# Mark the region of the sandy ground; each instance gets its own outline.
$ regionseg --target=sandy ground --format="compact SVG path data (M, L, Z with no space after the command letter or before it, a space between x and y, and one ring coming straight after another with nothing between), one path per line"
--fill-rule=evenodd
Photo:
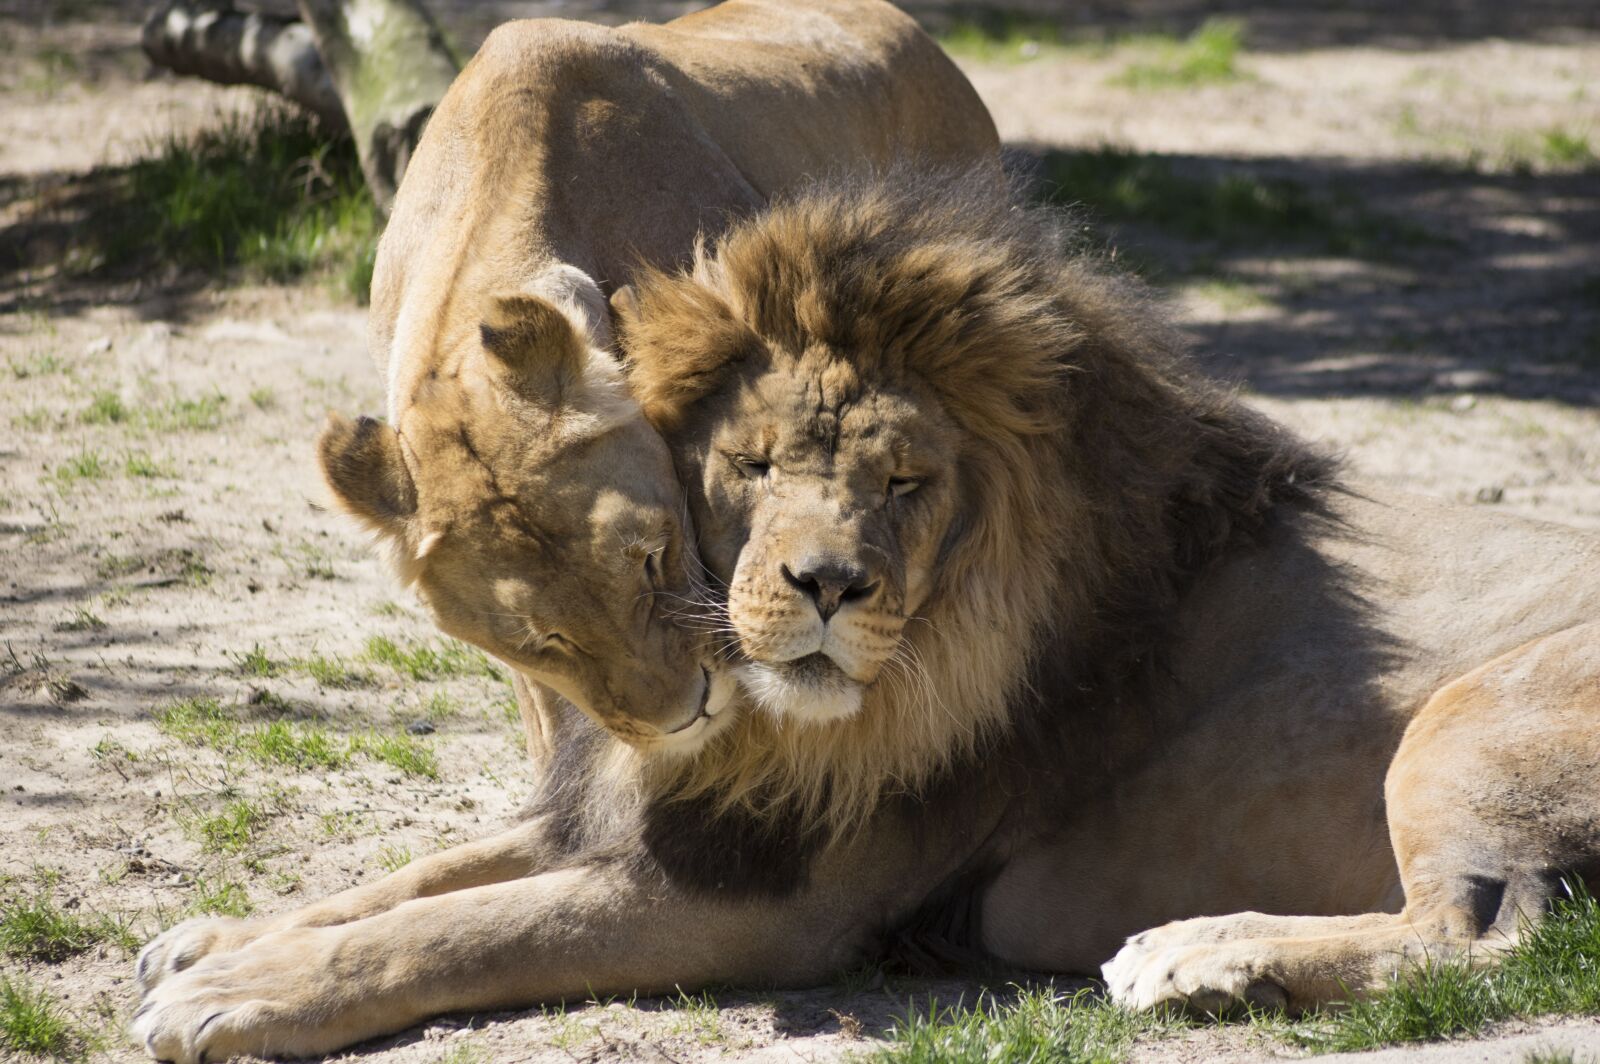
M363 540L323 510L309 449L324 410L379 411L379 377L364 355L363 312L319 286L169 286L139 277L96 287L44 273L0 276L0 867L2 894L47 890L67 912L117 915L142 936L235 890L261 913L279 910L379 874L395 861L486 832L512 812L529 785L499 681L478 674L417 681L361 658L371 637L423 643L435 637L418 609L388 581ZM1600 37L1565 29L1505 41L1435 40L1405 51L1359 42L1247 53L1247 81L1191 91L1140 92L1107 84L1127 58L1115 51L1045 49L1031 62L966 66L1020 160L1051 147L1121 146L1170 154L1181 172L1280 175L1422 227L1435 238L1383 262L1346 259L1297 246L1203 247L1125 225L1114 239L1180 265L1168 289L1205 362L1277 417L1346 451L1357 474L1426 493L1574 524L1600 527L1600 175L1517 160L1530 136L1559 126L1600 145ZM147 77L131 25L114 3L51 22L26 5L0 6L0 243L37 196L97 164L128 159L151 137L254 104L252 93ZM973 987L895 983L866 990L717 998L720 1009L648 1003L442 1021L351 1055L364 1061L826 1059L869 1046L914 995L971 996ZM338 770L296 773L181 744L153 724L160 707L193 696L215 697L245 720L290 719L347 738L410 734L438 758L437 781L360 755ZM139 1060L119 1031L133 1003L128 955L109 943L56 964L0 959L60 996L80 1023L104 1038L103 1059ZM1403 1052L1420 1060L1520 1060L1537 1047L1600 1055L1594 1024L1568 1021L1502 1031L1502 1040ZM1139 1061L1254 1061L1291 1052L1237 1027L1139 1047ZM259 811L247 843L208 851L200 824L244 801ZM296 663L319 657L366 673L360 686L321 684ZM129 412L120 423L85 423L85 410L111 392ZM279 666L256 676L243 664L255 649ZM99 476L62 473L94 456ZM477 11L458 32L468 40L485 19Z

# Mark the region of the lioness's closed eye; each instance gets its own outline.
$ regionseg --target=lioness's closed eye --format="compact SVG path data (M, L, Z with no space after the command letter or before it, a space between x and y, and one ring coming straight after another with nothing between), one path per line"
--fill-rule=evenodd
M534 292L517 292L492 299L476 331L440 348L432 367L420 375L399 425L332 416L319 442L320 467L340 506L388 541L401 579L415 586L443 630L486 649L526 678L556 691L617 735L639 746L686 749L698 746L732 697L733 680L718 670L698 631L680 620L695 592L690 576L694 547L667 449L623 388L613 358L589 342L581 313Z

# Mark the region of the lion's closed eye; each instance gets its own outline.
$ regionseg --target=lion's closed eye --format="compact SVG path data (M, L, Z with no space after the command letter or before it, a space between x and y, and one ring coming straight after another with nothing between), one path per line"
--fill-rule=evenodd
M925 483L921 477L898 476L890 478L886 492L887 496L891 498L900 498L918 490Z

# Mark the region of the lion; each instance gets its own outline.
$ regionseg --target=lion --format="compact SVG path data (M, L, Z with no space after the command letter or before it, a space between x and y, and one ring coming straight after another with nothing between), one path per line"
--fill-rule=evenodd
M708 986L805 987L886 956L973 971L1104 972L1114 999L1133 1006L1315 1005L1379 987L1410 959L1501 945L1539 915L1567 877L1595 885L1600 863L1600 537L1379 491L1194 372L1156 304L1065 239L1056 215L997 194L988 176L894 173L811 189L730 227L685 270L642 270L615 301L631 392L668 444L733 641L727 646L756 702L689 758L650 757L577 712L539 706L554 755L527 820L499 836L418 859L390 876L272 921L245 947L188 958L148 990L134 1027L157 1057L188 1062L236 1053L318 1054L443 1013Z
M514 670L522 702L559 696L640 748L693 751L723 722L735 687L682 605L695 600L695 552L668 454L625 391L613 352L606 296L640 265L668 266L687 257L694 241L811 175L911 156L934 162L987 160L998 176L998 139L991 119L962 74L909 17L880 0L733 0L664 25L635 24L616 29L558 20L519 21L496 28L438 105L404 177L375 263L370 324L372 354L389 381L387 420L332 418L318 444L321 468L335 502L390 546L401 580L416 587L442 630L487 650ZM534 712L524 712L531 753L548 752Z

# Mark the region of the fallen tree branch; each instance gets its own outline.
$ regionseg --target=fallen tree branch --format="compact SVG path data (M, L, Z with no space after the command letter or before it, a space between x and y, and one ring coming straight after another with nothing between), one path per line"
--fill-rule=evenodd
M236 11L229 3L200 0L171 0L152 9L142 28L142 47L151 62L182 75L194 76L223 84L249 84L275 91L317 115L331 131L350 129L343 105L309 27L301 21L261 13Z
M379 204L388 209L427 119L458 73L458 65L422 0L297 0L302 18L313 32L320 53L344 104L368 186Z

